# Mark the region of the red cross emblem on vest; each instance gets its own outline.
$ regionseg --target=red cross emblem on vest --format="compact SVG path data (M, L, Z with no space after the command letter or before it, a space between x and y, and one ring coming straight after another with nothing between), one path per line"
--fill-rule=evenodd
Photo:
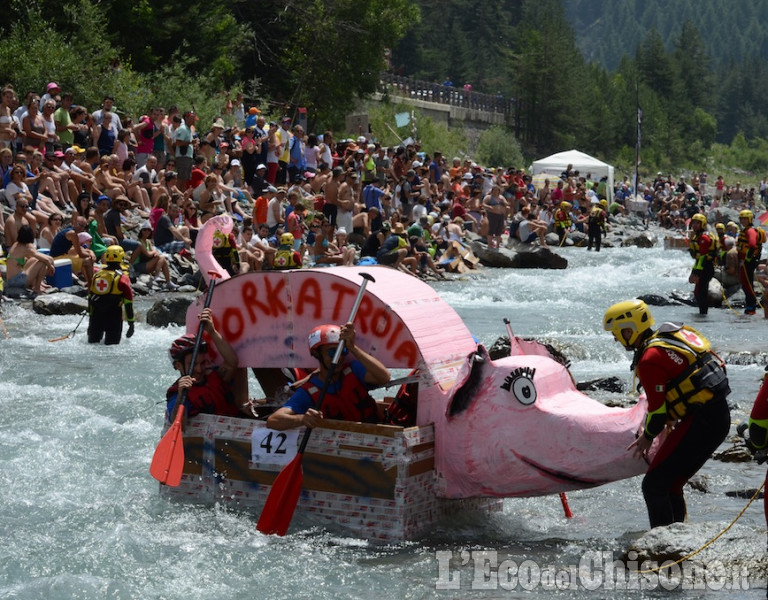
M96 286L100 292L104 293L109 286L105 279L100 279L96 282Z

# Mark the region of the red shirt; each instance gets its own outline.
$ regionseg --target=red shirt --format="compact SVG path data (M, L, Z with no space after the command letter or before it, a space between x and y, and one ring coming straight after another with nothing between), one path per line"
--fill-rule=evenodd
M193 189L199 186L204 180L206 176L205 172L197 168L193 168L191 172L190 181L190 188Z
M268 210L268 199L263 196L259 196L254 202L253 217L254 225L258 225L263 224L267 222Z

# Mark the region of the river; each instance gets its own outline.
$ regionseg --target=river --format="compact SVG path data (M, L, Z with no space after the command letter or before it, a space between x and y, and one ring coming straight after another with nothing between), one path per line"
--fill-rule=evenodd
M574 517L565 520L558 497L505 500L503 512L492 516L470 515L442 523L420 541L382 546L299 523L285 538L266 537L255 531L255 515L217 507L171 502L158 496L158 486L147 471L162 426L164 390L174 378L166 349L181 329L158 330L139 322L135 336L116 347L87 345L84 322L74 337L57 343L47 341L73 330L79 317L42 317L13 304L4 308L3 319L11 340L0 339L0 404L3 414L0 442L0 532L0 599L110 599L371 598L502 598L555 595L543 585L515 586L498 578L482 583L474 566L486 551L501 561L567 568L589 552L620 552L649 528L638 478L567 494ZM610 304L642 294L686 290L690 259L685 253L657 248L607 248L596 254L575 247L557 251L569 260L568 270L488 270L465 281L434 284L441 296L459 313L479 340L488 346L505 333L503 318L508 317L516 334L556 342L572 361L571 369L577 381L615 375L629 381L629 356L602 328L602 314ZM765 469L754 464L709 461L700 474L709 491L686 491L691 522L710 524L717 530L729 524L747 500L725 496L725 491L759 487ZM651 307L656 321L684 321L698 328L723 356L764 350L765 321L758 317L747 318L724 308L701 319L692 306ZM712 550L728 564L753 551L755 540L765 549L765 526L761 503L753 504L736 526L750 542L719 541ZM733 426L747 418L758 387L763 364L729 365ZM582 586L557 592L558 598L615 597L619 592ZM664 597L669 593L659 588L620 592L627 598ZM765 597L764 589L739 589L736 598ZM704 591L679 591L679 597L699 597ZM138 312L143 314L151 303L138 301Z

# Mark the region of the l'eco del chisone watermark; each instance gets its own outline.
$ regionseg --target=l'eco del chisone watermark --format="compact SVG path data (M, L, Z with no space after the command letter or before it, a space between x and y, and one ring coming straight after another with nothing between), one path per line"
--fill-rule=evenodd
M594 591L599 590L688 590L733 591L746 590L750 588L746 566L726 566L720 561L684 561L678 564L671 561L660 563L648 560L639 561L636 551L628 551L625 561L616 559L612 551L586 551L575 564L550 565L531 559L513 558L495 550L436 551L437 575L434 587L438 590L500 590L553 591L576 590Z

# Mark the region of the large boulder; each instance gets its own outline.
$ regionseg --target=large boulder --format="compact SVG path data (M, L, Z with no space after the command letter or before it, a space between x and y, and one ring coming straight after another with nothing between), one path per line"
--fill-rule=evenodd
M548 269L566 269L568 264L566 259L554 253L548 248L519 242L513 240L510 244L509 248L489 249L486 244L475 241L470 244L472 251L484 266L502 268L516 268L531 269L535 268Z
M622 247L635 246L641 248L652 248L658 243L658 239L656 235L649 231L644 231L626 238L621 243Z
M55 293L39 295L35 298L32 305L34 312L44 315L79 315L86 311L88 307L87 299L70 294L57 292Z
M171 324L183 326L186 322L186 313L189 306L192 302L193 298L188 296L174 295L162 299L157 302L147 311L146 318L147 324L157 327L166 327Z

